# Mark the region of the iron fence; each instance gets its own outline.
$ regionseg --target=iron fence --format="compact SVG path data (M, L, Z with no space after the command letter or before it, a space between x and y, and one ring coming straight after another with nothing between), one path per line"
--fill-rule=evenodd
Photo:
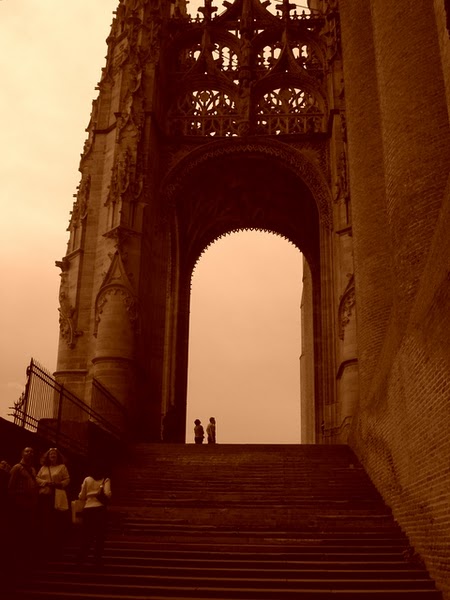
M36 433L59 447L67 449L82 455L87 455L88 450L89 430L93 425L100 428L109 435L118 440L122 439L126 426L126 413L122 406L107 389L94 379L92 383L92 399L90 407L63 385L57 382L48 371L41 366L36 360L32 359L27 370L27 380L24 392L12 408L13 412L11 415L15 424Z

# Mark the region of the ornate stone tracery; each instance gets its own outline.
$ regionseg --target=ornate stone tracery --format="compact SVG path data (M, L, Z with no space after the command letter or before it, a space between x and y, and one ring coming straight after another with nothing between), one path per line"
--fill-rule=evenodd
M174 116L171 123L172 131L175 135L213 136L224 137L237 135L238 131L236 106L232 98L220 91L203 89L187 93L184 97L180 97L174 111Z
M309 16L301 19L290 12L293 6L284 0L280 16L275 17L257 0L238 0L232 4L225 3L226 12L218 16L213 15L214 8L208 0L202 10L204 18L190 28L185 24L177 29L180 20L173 23L175 44L173 67L181 92L173 91L176 98L169 111L169 132L173 135L203 135L204 129L193 116L201 112L206 122L208 116L213 118L206 129L206 135L225 136L297 134L308 135L325 131L326 124L326 109L323 83L325 68L325 50L318 34L323 24L322 18ZM206 108L201 96L206 89L227 91L230 101ZM287 109L295 107L295 120L283 121ZM289 90L292 98L289 106L285 106ZM272 101L278 96L281 101Z
M62 338L70 349L74 348L76 343L76 339L84 333L76 329L76 308L72 305L64 288L63 281L62 282L59 297L60 307L58 307L60 332Z
M274 90L265 94L256 107L256 122L257 132L269 135L290 134L308 134L320 132L322 128L323 114L319 107L316 99L305 91L298 88L285 88Z

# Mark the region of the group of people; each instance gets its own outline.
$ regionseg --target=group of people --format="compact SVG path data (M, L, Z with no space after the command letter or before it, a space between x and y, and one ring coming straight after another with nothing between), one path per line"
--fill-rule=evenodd
M0 461L1 508L1 530L10 550L10 564L5 566L14 578L14 567L23 569L24 563L29 567L43 558L50 558L60 553L70 533L71 519L71 504L68 494L71 479L63 456L57 448L51 447L41 456L40 469L36 469L36 456L33 448L27 446L22 452L20 461L11 468L6 461ZM107 517L106 507L111 496L111 483L103 467L98 464L93 464L90 469L90 474L83 480L78 496L83 505L79 547L77 558L79 564L84 564L93 548L95 563L101 564L106 533Z
M216 444L216 421L214 417L210 417L209 422L206 429L207 440L208 444ZM197 444L202 444L204 440L205 434L204 428L199 419L195 419L194 424L194 442Z

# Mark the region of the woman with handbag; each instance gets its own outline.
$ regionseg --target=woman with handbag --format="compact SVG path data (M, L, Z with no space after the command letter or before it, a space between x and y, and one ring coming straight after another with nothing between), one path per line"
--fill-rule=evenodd
M97 566L102 566L104 545L107 529L107 505L111 497L111 484L110 480L106 475L105 469L100 465L93 465L91 468L91 474L87 477L83 481L79 495L79 500L83 501L81 540L80 548L77 559L78 564L81 565L86 561L92 546L94 550L94 560Z
M41 461L42 465L36 477L39 488L38 515L38 524L40 535L40 540L50 554L57 554L61 548L64 538L68 531L69 505L66 491L70 483L70 477L62 455L57 448L50 448L43 456Z

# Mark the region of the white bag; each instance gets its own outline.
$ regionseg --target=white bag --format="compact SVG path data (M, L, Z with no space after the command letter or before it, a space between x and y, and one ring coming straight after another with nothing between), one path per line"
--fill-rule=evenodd
M60 489L56 488L55 491L55 497L54 508L59 511L64 511L69 509L69 505L66 491L64 489Z
M72 523L76 525L80 525L82 522L82 510L83 512L85 502L77 499L72 501L71 504L72 519Z

